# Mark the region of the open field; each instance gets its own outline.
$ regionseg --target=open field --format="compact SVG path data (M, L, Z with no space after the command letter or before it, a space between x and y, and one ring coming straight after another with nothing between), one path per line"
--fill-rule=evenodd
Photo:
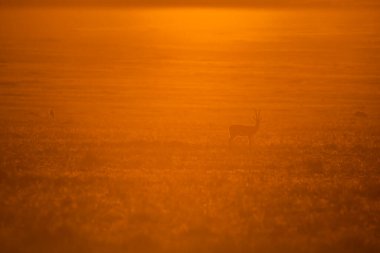
M329 121L337 120L332 117L307 131L295 128L294 132L284 131L283 135L266 131L265 120L251 150L247 150L247 143L242 140L237 142L231 150L227 150L227 130L214 141L187 138L171 140L158 136L131 138L129 130L121 129L62 126L58 120L2 126L0 152L1 176L0 243L4 252L247 252L375 252L379 249L380 203L380 138L378 120L357 118L353 115L351 124L328 128Z
M376 15L369 15L305 14L261 12L255 16L266 21L264 25L256 20L241 27L239 22L220 27L211 21L202 26L188 22L194 14L190 11L184 17L185 35L179 32L173 21L176 11L158 15L159 22L151 24L144 13L123 16L123 11L87 12L83 17L72 11L56 11L51 22L37 30L52 14L14 11L0 16L3 25L7 22L13 26L1 26L0 74L0 252L309 252L380 252L380 107L378 30L380 26ZM251 149L244 138L237 139L233 146L228 148L228 128L230 124L250 124L254 108L261 108L262 122ZM317 25L320 15L330 17L330 24ZM218 11L212 15L216 18L233 15ZM32 17L29 21L16 18L24 15ZM60 23L61 17L69 17L67 23ZM364 27L347 28L354 23ZM99 20L95 27L90 20Z

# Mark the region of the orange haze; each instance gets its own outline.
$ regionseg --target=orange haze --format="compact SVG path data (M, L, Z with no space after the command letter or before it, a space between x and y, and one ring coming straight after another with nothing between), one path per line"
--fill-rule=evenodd
M210 8L186 8L102 8L92 4L90 8L1 8L0 13L0 252L7 252L322 252L380 252L380 169L380 25L379 12L371 9L277 8ZM302 1L270 1L272 7Z

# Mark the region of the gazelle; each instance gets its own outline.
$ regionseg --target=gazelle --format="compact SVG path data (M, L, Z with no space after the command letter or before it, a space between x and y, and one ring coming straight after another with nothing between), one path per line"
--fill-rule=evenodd
M261 111L255 111L255 117L253 117L254 121L255 121L255 125L252 126L248 125L231 125L229 128L230 137L229 140L229 145L230 147L234 138L240 136L244 137L248 137L249 141L249 146L251 147L252 142L252 138L257 132L259 128L261 119L260 112Z

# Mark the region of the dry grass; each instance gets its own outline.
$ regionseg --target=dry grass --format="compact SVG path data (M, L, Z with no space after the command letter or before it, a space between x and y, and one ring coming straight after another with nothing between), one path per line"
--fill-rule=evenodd
M307 142L305 132L277 142L267 142L260 134L252 150L247 150L246 143L238 142L232 150L228 150L222 141L214 143L200 143L196 141L182 141L129 139L120 132L63 128L57 123L47 127L2 127L0 160L1 172L0 244L3 252L356 252L376 252L380 247L379 237L380 185L378 136L368 132L357 135L350 143L346 143L343 136Z

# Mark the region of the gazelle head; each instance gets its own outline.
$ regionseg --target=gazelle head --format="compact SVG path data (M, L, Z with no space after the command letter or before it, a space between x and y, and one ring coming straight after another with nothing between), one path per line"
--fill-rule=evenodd
M252 117L256 125L256 126L260 126L259 125L261 121L261 111L259 110L255 110L255 113L253 117Z

